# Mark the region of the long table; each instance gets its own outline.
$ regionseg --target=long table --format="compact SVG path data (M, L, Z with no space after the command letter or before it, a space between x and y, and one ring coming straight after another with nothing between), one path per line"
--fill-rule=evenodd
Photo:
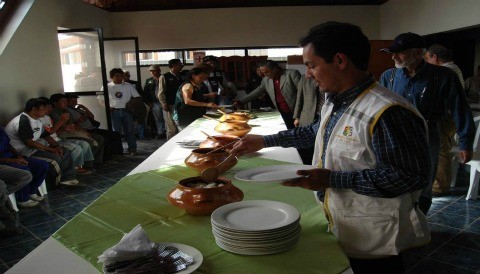
M190 154L191 150L180 147L177 142L187 140L201 140L205 138L200 129L214 135L215 121L199 119L162 146L118 183L58 231L14 266L8 273L100 273L94 259L105 249L116 243L124 233L129 232L137 223L142 223L152 240L178 242L193 246L200 250L204 256L204 264L194 273L268 273L264 271L255 272L255 270L269 269L275 273L292 273L288 267L297 269L304 273L339 273L348 269L348 261L334 237L326 232L326 221L316 205L311 192L298 188L288 188L280 185L260 186L251 183L233 182L245 192L245 200L260 199L270 199L288 202L297 207L302 213L302 231L300 243L291 250L280 254L261 256L245 256L228 253L215 245L209 226L209 216L193 217L165 202L166 192L173 187L176 179L190 175L192 171L182 167L183 160ZM302 163L295 149L287 148L270 148L254 154L241 161L235 168L247 167L252 165L275 164L271 160L287 161L293 163ZM253 134L270 134L286 128L278 113L258 114L259 118L250 121ZM95 233L86 233L88 237L77 237L76 233L82 234L82 229ZM232 178L235 171L231 171L226 177ZM118 221L124 216L131 216L127 220ZM173 168L177 169L175 173L168 172ZM158 176L158 184L152 176Z

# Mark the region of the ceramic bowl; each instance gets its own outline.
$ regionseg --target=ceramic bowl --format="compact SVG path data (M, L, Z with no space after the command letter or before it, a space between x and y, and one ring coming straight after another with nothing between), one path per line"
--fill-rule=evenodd
M215 131L225 135L232 135L236 136L241 137L245 135L252 130L249 124L245 122L220 122L214 129Z
M231 143L233 142L240 139L240 138L236 136L224 135L216 135L208 138L202 142L199 146L199 148L215 148L224 146L228 144L231 144L226 147L223 148L225 149L231 149L235 143Z
M207 153L215 149L212 148L200 148L198 149L194 149L188 157L184 161L187 166L200 172L205 169L216 166L224 161L230 154L224 150L218 150L208 154ZM236 157L232 157L225 163L222 166L220 173L224 172L237 164L238 160Z
M232 122L248 122L250 119L249 115L241 112L236 112L232 113L228 113L221 116L219 120L221 121Z
M223 184L223 186L217 186L209 188L196 188L195 185L203 183L202 177L189 177L178 182L175 188L170 191L167 197L168 201L173 205L182 208L187 212L194 215L206 215L211 214L214 210L223 205L234 202L241 201L244 196L243 192L238 188L233 185L229 179L221 177L215 182L216 185Z

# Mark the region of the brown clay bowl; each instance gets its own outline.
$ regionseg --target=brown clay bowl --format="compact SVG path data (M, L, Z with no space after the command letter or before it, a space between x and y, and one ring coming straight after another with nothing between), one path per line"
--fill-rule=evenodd
M200 172L205 169L216 166L224 161L230 154L224 150L218 150L208 154L207 153L215 149L212 148L197 148L199 149L194 149L190 155L184 161L187 166ZM220 173L224 172L237 164L238 160L236 157L232 157L227 162L223 164L221 168Z
M223 205L234 202L241 201L244 196L243 192L232 184L230 180L222 177L217 179L216 184L223 184L223 186L217 186L210 188L196 188L192 186L199 183L203 183L202 177L191 177L182 180L177 183L176 187L169 192L167 198L172 205L182 208L187 212L194 215L206 215L211 214L214 210Z
M215 131L225 135L232 135L236 136L241 137L247 134L252 129L248 123L244 122L220 122L214 129Z
M199 148L215 148L224 146L233 142L240 139L240 138L236 136L224 135L216 135L208 138L202 142L199 146ZM225 149L230 149L232 148L234 144L232 144L225 147L223 148Z
M236 112L232 113L227 113L221 116L219 120L223 122L247 122L251 119L250 118L247 114L239 112Z

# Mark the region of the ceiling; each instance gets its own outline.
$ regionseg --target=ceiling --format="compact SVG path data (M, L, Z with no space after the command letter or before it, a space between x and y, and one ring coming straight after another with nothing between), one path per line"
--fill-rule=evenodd
M342 5L381 5L389 0L80 0L87 3L112 12L144 11L155 10L197 9L212 8L250 7L288 6L319 6Z

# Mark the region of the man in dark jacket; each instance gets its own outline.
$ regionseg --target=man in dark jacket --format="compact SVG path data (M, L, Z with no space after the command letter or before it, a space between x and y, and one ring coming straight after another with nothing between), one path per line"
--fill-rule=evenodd
M163 111L163 116L165 123L166 128L167 140L173 137L178 131L177 127L173 119L173 107L175 103L176 94L181 84L186 81L186 77L181 73L183 68L183 62L179 59L173 59L169 61L169 65L170 71L160 76L159 85L158 100L160 101Z
M420 35L411 32L398 35L395 39L391 47L380 50L392 54L392 59L395 63L395 67L386 71L381 75L380 83L387 88L404 97L414 105L424 117L428 124L431 165L431 176L430 185L425 188L419 200L419 208L426 214L431 206L432 196L432 184L436 175L439 157L440 141L439 123L449 115L453 117L459 138L459 159L461 163L466 163L473 157L472 148L475 135L475 127L470 109L460 81L456 74L450 68L432 65L424 61L426 43Z
M159 85L159 78L161 74L161 70L159 65L151 65L149 68L150 74L151 72L152 77L147 79L144 86L145 99L144 97L145 102L150 108L155 120L155 124L157 129L157 134L156 138L161 139L166 137L165 123L164 122L162 108L160 103L158 99Z

